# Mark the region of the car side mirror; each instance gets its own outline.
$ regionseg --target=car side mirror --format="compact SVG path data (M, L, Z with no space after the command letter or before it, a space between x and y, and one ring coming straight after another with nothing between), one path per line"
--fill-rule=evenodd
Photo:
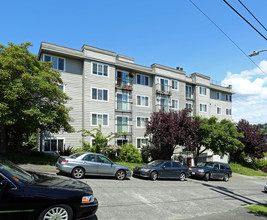
M162 167L164 170L166 166L162 166Z
M10 182L7 180L2 180L0 183L0 189L4 191L6 191L10 188L11 188Z

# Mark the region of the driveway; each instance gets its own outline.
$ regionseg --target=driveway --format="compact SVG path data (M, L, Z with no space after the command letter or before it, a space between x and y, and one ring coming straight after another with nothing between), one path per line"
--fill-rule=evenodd
M110 178L105 178L87 177L82 180L86 182L94 189L94 195L99 199L99 208L95 216L89 220L104 220L108 219L121 220L155 220L172 219L172 220L193 218L198 219L226 219L228 214L230 220L234 216L244 216L239 219L255 219L255 214L239 208L248 205L260 203L266 203L267 199L267 194L262 192L264 184L267 180L267 177L249 177L237 174L234 175L229 182L217 181L211 181L207 182L200 180L189 179L183 182L173 180L159 180L154 182L149 180L140 179L131 177L132 180L120 181Z

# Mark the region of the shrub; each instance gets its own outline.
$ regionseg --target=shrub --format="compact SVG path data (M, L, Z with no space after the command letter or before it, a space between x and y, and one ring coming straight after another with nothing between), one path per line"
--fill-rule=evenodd
M91 147L90 143L86 141L82 141L82 147L78 148L77 147L74 151L74 153L81 152L91 152L96 153L96 151L95 146L93 146Z
M59 155L62 156L68 156L74 153L73 147L69 146L68 147L63 149L62 151L60 148L59 153Z
M117 158L121 161L134 163L138 163L142 162L142 159L140 151L134 146L131 144L125 144L124 146L123 144L119 157Z
M257 169L262 169L266 167L267 167L267 160L261 159L253 159L251 163L251 165L253 168L254 169L259 170Z
M102 154L103 154L113 160L117 160L118 155L119 155L122 148L121 146L118 146L114 144L115 145L111 145L104 147L104 151L103 149Z
M153 146L150 146L146 145L148 146L143 146L141 149L141 153L143 162L147 163L147 162L159 159L161 154L160 150L161 149Z

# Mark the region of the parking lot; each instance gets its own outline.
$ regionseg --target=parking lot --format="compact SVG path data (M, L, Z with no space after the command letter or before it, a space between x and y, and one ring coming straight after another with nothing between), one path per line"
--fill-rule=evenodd
M105 219L127 220L142 219L146 220L165 219L184 219L212 217L209 219L217 219L213 215L225 213L232 211L239 207L260 203L266 203L267 199L267 194L262 192L264 184L267 180L267 177L249 177L237 174L233 175L229 182L217 181L208 181L189 179L183 182L175 180L161 180L153 181L135 178L132 177L131 180L119 181L111 178L91 177L86 177L83 181L87 182L92 188L99 202L99 208L95 216L89 220L107 220ZM256 217L251 213L251 220Z

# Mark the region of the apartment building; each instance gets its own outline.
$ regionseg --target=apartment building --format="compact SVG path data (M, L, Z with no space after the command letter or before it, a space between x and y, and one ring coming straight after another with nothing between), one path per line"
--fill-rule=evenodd
M147 139L144 136L146 123L149 119L152 112L162 109L166 111L170 110L181 110L185 108L191 108L193 114L199 115L207 118L214 116L220 119L227 119L232 120L232 87L213 82L211 81L210 77L197 73L189 75L181 68L177 67L176 69L157 64L154 64L149 67L135 64L134 58L122 55L118 55L114 52L94 47L88 45L84 45L81 50L77 50L61 46L43 42L40 47L39 54L39 59L45 61L52 61L55 69L61 70L64 84L59 86L72 98L67 104L73 108L69 115L75 120L71 123L77 132L82 129L92 129L97 127L101 123L103 133L108 134L111 132L127 132L127 134L113 141L109 144L123 145L125 143L131 143L138 148L147 143ZM44 133L42 136L42 150L47 152L56 151L60 148L71 146L80 148L82 137L80 132L73 133L62 133L54 134ZM94 139L88 139L92 145L94 143Z

